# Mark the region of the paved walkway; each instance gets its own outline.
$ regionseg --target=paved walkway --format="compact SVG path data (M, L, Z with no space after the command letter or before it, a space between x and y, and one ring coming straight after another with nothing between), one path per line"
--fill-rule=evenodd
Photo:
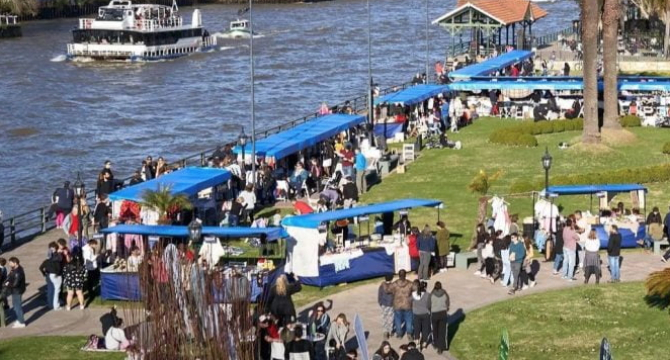
M46 310L45 306L46 300L42 292L45 287L44 280L38 269L46 253L47 244L61 237L61 230L54 230L1 255L6 258L13 256L19 257L25 269L28 285L24 298L24 306L28 326L24 329L0 328L0 339L22 336L75 335L87 335L101 332L99 318L108 310L100 307L87 308L83 311L77 309L69 312L63 310L58 312ZM446 272L434 276L428 285L430 290L435 281L441 281L450 295L452 321L472 310L497 302L513 298L497 283L493 286L486 280L474 276L474 265L469 270L450 269ZM332 300L333 308L329 311L333 319L338 313L345 313L350 320L357 314L361 315L365 328L369 331L368 344L371 351L376 350L382 340L380 312L377 305L377 294L378 284L369 284L356 287L331 296L322 300ZM664 265L657 256L636 252L624 254L621 276L624 281L642 281L651 271L663 269ZM567 282L551 274L552 263L540 262L540 270L538 274L536 287L517 293L517 297L553 289L581 286L582 281ZM448 353L440 357L431 349L425 351L426 359L453 359ZM402 342L392 338L392 345L397 348ZM301 308L301 314L306 314L311 305ZM604 274L607 268L603 267ZM605 279L610 277L606 274Z

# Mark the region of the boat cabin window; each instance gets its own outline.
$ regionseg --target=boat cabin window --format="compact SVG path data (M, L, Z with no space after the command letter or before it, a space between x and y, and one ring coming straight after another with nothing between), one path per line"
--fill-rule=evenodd
M106 21L121 21L124 19L124 15L125 9L104 8L100 8L97 20Z

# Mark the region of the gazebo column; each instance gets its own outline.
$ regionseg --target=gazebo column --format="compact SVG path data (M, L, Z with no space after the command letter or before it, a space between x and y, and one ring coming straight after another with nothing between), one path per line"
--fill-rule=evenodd
M509 25L506 25L506 46L510 45L509 44Z
M529 30L530 46L531 50L533 46L532 39L533 41L532 30L532 22L529 22Z
M512 39L512 44L515 49L518 49L517 42L517 36L515 27L516 23L513 23L512 26L512 30L513 34Z

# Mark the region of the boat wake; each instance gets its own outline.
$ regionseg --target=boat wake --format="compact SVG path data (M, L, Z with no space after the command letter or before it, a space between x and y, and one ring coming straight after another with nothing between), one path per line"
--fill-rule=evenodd
M212 35L218 38L225 39L232 39L236 40L241 39L249 39L249 35L247 34L233 34L229 32L217 32ZM256 34L255 36L254 34L254 39L262 38L266 36L263 34Z
M51 62L63 62L67 60L67 56L65 55L59 55L50 59Z

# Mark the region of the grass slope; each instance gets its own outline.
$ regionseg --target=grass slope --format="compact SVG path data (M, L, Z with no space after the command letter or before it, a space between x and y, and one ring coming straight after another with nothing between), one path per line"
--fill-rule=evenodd
M125 359L125 353L105 353L83 352L79 350L86 342L87 337L83 336L48 336L44 337L25 337L2 341L0 341L0 359L7 360L70 360L74 359L91 360L118 360Z
M375 186L363 197L363 202L377 202L408 197L421 198L435 198L444 201L446 209L441 210L441 218L445 220L452 233L463 234L461 238L455 239L455 244L462 245L468 243L475 224L478 196L469 192L466 187L481 168L491 173L499 169L505 172L502 178L492 187L491 194L507 194L512 183L520 179L542 181L544 173L540 160L547 146L553 158L550 178L555 175L589 173L594 171L660 164L668 161L668 157L661 153L661 147L667 139L667 133L661 129L645 128L629 128L638 138L633 143L609 145L613 150L600 154L579 151L575 149L559 150L557 145L563 141L570 142L581 135L581 131L575 131L537 136L539 146L535 148L518 148L489 144L487 140L492 130L516 124L514 120L483 118L456 134L449 134L451 140L460 140L463 144L463 150L440 149L424 150L416 161L408 166L405 174L394 174L384 179L383 183ZM664 208L670 200L670 184L651 184L648 196L648 210L655 205ZM532 203L530 195L518 197L505 197L510 204L510 213L517 213L522 217L531 215ZM578 209L589 209L589 196L560 197L556 202L568 212ZM425 224L434 225L437 215L435 209L420 209L411 211L410 218L414 224L421 226ZM614 201L631 202L627 195L619 195ZM593 205L597 211L597 198Z
M607 337L611 345L614 359L667 359L670 351L670 344L666 341L670 333L668 325L670 318L666 312L648 308L644 301L645 289L641 282L610 285L589 286L525 296L488 306L467 314L454 335L450 351L460 360L497 358L502 327L507 327L510 343L510 359L518 360L531 359L563 360L597 359L602 338Z

